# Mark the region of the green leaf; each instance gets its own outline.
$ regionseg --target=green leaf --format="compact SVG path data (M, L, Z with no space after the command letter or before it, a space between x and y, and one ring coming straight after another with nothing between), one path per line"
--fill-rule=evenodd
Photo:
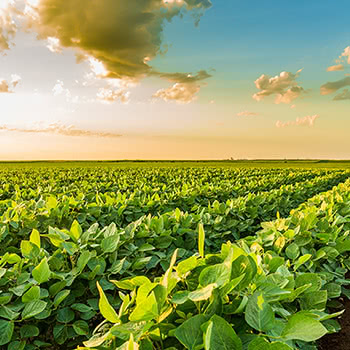
M31 234L30 237L30 242L34 244L40 249L41 247L40 237L40 233L35 229L33 229Z
M104 253L111 253L115 251L118 247L119 241L119 234L115 234L115 235L104 238L101 243L101 247Z
M70 231L70 236L71 236L73 240L77 241L80 237L82 233L82 229L78 221L76 220L74 220L71 226Z
M10 308L5 306L1 306L0 309L0 317L10 320L14 320L18 317L20 313L18 312L12 311L14 310Z
M68 323L74 320L75 316L74 312L68 307L66 307L64 308L59 310L57 314L57 321L63 323Z
M22 312L22 317L23 319L27 319L39 314L40 313L46 308L47 302L45 302L41 300L34 300L28 303L27 303L23 311Z
M79 270L79 272L82 272L89 261L92 257L92 254L88 251L83 251L79 257L77 263L77 267Z
M38 286L32 286L22 297L22 302L25 303L29 302L33 300L40 299L40 287Z
M313 256L310 254L306 254L302 256L297 260L297 261L294 266L294 270L296 271L299 267L308 261Z
M24 338L28 338L35 337L39 335L39 328L33 325L25 325L20 328L20 334L22 339Z
M299 247L296 243L291 243L293 244L288 245L285 251L286 254L289 259L295 260L299 256L300 252Z
M320 322L309 316L297 313L290 318L281 335L284 339L289 340L301 340L307 342L311 342L321 338L327 333L327 330Z
M12 342L8 345L7 350L23 350L25 348L26 344L26 342L24 341L14 341Z
M219 264L211 266L210 266L203 269L199 277L199 283L204 287L210 284L214 283L218 286L216 287L221 287L228 283L230 279L231 269L225 264Z
M199 253L202 258L204 258L204 249L205 237L205 233L204 228L202 223L200 223L198 227L198 247Z
M4 345L9 343L11 340L13 334L14 328L14 324L13 322L0 319L0 345Z
M180 276L182 276L191 271L198 265L198 260L196 256L193 256L189 258L183 261L182 261L177 265L176 270Z
M109 322L116 323L120 322L119 318L116 312L113 308L109 303L107 298L103 290L98 282L97 283L97 287L100 295L99 306L100 311L104 318L108 320Z
M295 281L295 288L298 288L302 286L307 284L311 284L307 291L312 292L320 290L322 285L322 280L317 273L305 273L304 274L298 275Z
M187 348L185 349L194 350L195 348L203 343L203 333L201 329L201 325L205 323L208 320L206 316L200 314L190 318L180 325L175 331L175 337Z
M201 289L193 291L188 294L188 298L193 301L195 301L195 302L209 299L212 294L213 291L216 286L215 284L211 284Z
M245 314L245 319L248 324L253 328L259 331L265 332L271 330L274 326L275 318L274 313L270 305L266 301L263 296L262 292L256 292L251 296L250 296L246 307Z
M158 304L154 292L151 292L149 296L136 306L134 310L131 314L129 318L130 321L138 322L141 321L149 321L158 317Z
M89 327L88 323L82 320L79 320L73 323L73 328L75 332L79 335L83 335L85 336L89 334Z
M35 280L40 284L46 282L50 279L51 273L47 260L47 258L46 257L41 260L40 264L33 269L32 274Z
M58 293L57 294L55 297L54 302L54 306L56 307L66 298L67 298L70 293L70 290L63 290Z
M214 315L210 320L208 325L205 331L204 340L205 350L216 350L220 349L225 350L242 350L242 343L240 339L235 332L230 324L222 318L220 316Z

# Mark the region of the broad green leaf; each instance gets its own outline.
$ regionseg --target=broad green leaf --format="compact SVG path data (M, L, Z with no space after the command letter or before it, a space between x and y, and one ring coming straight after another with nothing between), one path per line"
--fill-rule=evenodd
M22 297L22 301L23 303L27 303L33 300L40 299L40 287L38 286L32 286Z
M177 265L176 270L180 276L182 276L191 271L198 265L198 260L196 256L193 256L189 258L183 261L182 261Z
M295 287L298 288L306 284L311 284L307 291L310 292L317 291L321 289L322 284L322 280L317 273L305 273L303 274L298 275L295 281Z
M23 319L27 319L35 316L42 312L46 307L47 304L48 303L41 300L34 300L26 304L24 309L22 312L22 317Z
M263 294L260 292L256 292L251 296L250 296L246 307L245 314L245 319L248 324L253 328L259 331L265 332L271 330L274 326L275 320L275 316L273 311L271 307L268 303L264 298Z
M46 282L50 279L51 272L47 261L47 259L46 257L41 260L40 264L33 269L32 274L35 280L40 284Z
M177 328L175 332L175 336L187 349L191 350L195 350L195 348L203 343L203 333L201 329L201 325L205 323L209 319L205 316L200 314L190 318L183 323Z
M70 235L76 242L79 239L82 233L82 229L78 221L76 220L74 220L71 226L70 231Z
M57 314L57 321L61 323L68 323L74 320L75 315L73 311L68 307L66 307L64 308L59 310Z
M27 338L35 337L39 335L39 328L33 325L23 325L20 329L20 334L22 339Z
M286 254L289 259L295 260L299 256L300 252L299 247L296 243L291 243L293 244L288 245L285 251Z
M294 270L296 271L299 267L308 261L313 256L310 254L306 254L300 257L299 258L296 262L294 266Z
M214 283L218 286L216 287L221 287L228 283L230 279L231 269L225 264L218 264L204 268L199 277L199 283L204 287L210 284Z
M55 297L54 302L54 306L57 307L63 300L67 298L70 293L70 290L63 290L59 292L58 292L56 296Z
M73 328L75 332L79 335L82 335L87 336L89 333L89 327L88 323L82 320L79 320L73 323Z
M92 256L91 252L85 250L85 251L82 252L78 259L77 263L77 267L79 270L79 272L82 272L89 261L92 257Z
M115 234L115 235L104 238L101 243L101 247L104 253L111 253L115 251L117 249L119 241L119 234Z
M40 233L35 229L33 229L31 234L30 237L30 242L34 244L40 249L41 247L40 237Z
M98 282L97 283L97 287L100 295L99 306L100 311L104 318L108 320L109 322L116 323L120 322L119 318L116 312L113 308L109 303L107 298L103 290Z
M138 322L143 321L149 321L158 317L158 304L154 292L151 292L149 296L139 304L137 305L136 306L134 310L131 314L129 318L130 321Z
M198 290L193 291L188 294L188 298L193 301L195 301L195 302L209 299L212 294L213 291L216 286L215 284L210 284L203 288Z
M11 321L4 320L0 319L0 346L7 344L10 342L14 331L14 323Z
M297 313L290 318L281 335L284 339L289 340L301 340L307 342L311 342L321 338L327 333L327 329L318 321L311 317L300 314Z
M242 343L240 339L237 335L232 327L229 323L219 316L215 315L210 319L208 326L205 330L204 341L205 350L216 350L220 349L225 350L242 350Z

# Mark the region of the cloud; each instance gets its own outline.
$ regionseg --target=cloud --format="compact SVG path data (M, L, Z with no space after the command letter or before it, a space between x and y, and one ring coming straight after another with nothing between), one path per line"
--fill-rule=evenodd
M343 71L344 69L344 65L342 64L337 64L339 65L334 65L327 68L328 73L329 72L334 71Z
M327 82L326 84L322 85L320 89L321 95L326 95L331 94L344 87L349 86L350 86L350 77L347 77L340 80L333 82Z
M259 114L254 112L244 111L242 112L237 113L237 116L242 116L246 117L253 116L259 116Z
M313 127L315 122L315 120L319 118L319 115L315 115L311 116L307 116L302 118L298 118L294 121L283 122L279 120L276 123L276 127L278 128L282 128L294 126L302 126Z
M161 89L156 92L153 96L155 98L159 98L165 101L175 101L179 103L189 103L195 100L197 96L196 95L200 90L200 85L193 83L175 83L174 85L166 89Z
M129 87L134 84L132 82L128 82L124 80L114 79L109 79L108 86L104 88L100 88L97 94L97 99L104 103L109 103L107 104L113 103L117 101L119 101L125 104L129 103L130 97L130 92L128 91Z
M295 74L288 72L282 72L278 75L274 77L269 76L264 74L259 77L255 82L256 86L260 91L252 96L257 101L261 101L267 96L276 95L275 100L275 104L284 103L288 104L297 98L302 94L306 92L296 81L299 76L300 70Z
M337 101L344 100L350 100L350 91L348 89L344 89L343 92L340 93L336 95L333 99L333 100Z
M346 47L340 57L344 57L349 65L350 63L350 46Z
M13 132L25 133L30 134L52 134L64 136L79 137L99 137L114 138L122 136L122 135L116 133L108 132L102 132L86 130L77 128L72 125L67 126L59 123L53 123L46 126L43 126L27 128L12 127L7 125L0 125L0 131Z
M162 99L165 101L174 101L180 103L189 103L193 101L197 98L197 93L200 91L201 87L207 85L202 81L212 76L202 69L201 71L194 75L190 74L178 73L172 73L162 74L161 77L166 77L170 81L175 82L175 84L165 89L161 89L156 92L152 97Z
M345 67L344 68L344 63L346 63L350 64L350 46L349 46L347 47L346 47L340 56L334 61L338 64L329 67L328 66L327 71L331 72L332 71L343 71Z
M9 93L13 91L10 91L8 82L6 80L2 79L0 79L0 93Z
M176 16L181 16L187 12L193 14L197 18L212 5L209 0L187 0L179 1L147 0L76 0L72 1L56 0L27 0L25 12L28 27L38 33L38 38L51 41L50 49L57 52L57 47L64 48L74 48L79 56L89 59L92 66L96 63L103 67L103 76L107 78L126 79L140 79L152 75L163 75L151 67L149 63L161 50L162 38L164 23L171 20Z
M20 76L16 74L12 74L10 84L7 80L3 79L0 78L0 93L13 93L13 91L12 89L16 87L19 83L21 81L21 77Z
M56 53L62 53L62 47L60 45L60 40L58 38L52 37L48 37L47 40L47 47L51 52Z
M15 35L17 31L17 26L15 22L14 23L14 18L16 13L15 2L14 0L1 0L0 3L0 52L10 49L10 41Z
M64 87L64 82L58 79L52 90L54 96L65 95L68 100L71 96L70 90L65 88Z
M13 87L15 87L20 83L21 79L21 77L17 74L12 74L11 77L11 83Z

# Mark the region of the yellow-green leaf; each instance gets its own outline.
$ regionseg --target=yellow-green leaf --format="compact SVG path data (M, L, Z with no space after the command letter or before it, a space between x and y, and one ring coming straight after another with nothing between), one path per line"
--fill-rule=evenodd
M116 312L110 304L103 290L98 282L97 283L97 287L100 295L99 306L100 311L104 318L113 323L117 323L120 322L119 318Z

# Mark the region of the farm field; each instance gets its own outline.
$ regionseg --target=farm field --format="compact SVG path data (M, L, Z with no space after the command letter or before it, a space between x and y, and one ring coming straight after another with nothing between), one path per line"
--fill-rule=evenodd
M350 264L350 163L331 161L293 161L139 162L64 162L0 163L0 349L106 349L174 350L178 349L289 350L321 350L319 341L341 330L337 319L344 313L340 298L350 298L347 276Z

